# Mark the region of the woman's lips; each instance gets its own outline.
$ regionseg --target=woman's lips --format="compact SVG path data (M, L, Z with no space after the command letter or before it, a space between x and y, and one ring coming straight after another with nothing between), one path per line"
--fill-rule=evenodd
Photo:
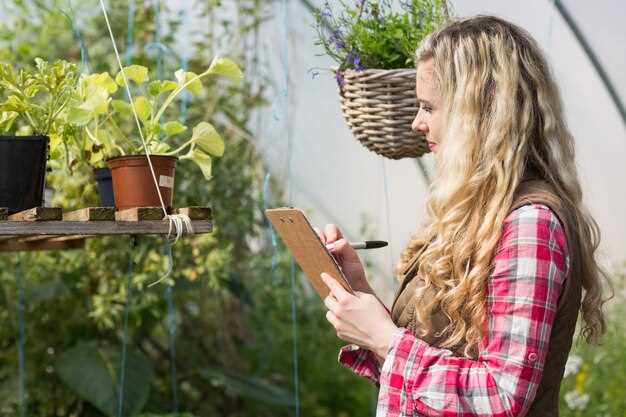
M433 151L437 146L437 144L433 142L429 141L427 141L428 146L431 151Z

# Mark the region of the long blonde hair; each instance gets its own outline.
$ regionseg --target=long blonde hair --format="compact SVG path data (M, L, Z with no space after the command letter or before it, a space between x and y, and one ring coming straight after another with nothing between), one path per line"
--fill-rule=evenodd
M423 40L416 52L417 65L432 58L442 98L443 124L436 160L436 172L426 201L426 218L420 230L412 236L397 267L398 275L425 242L430 242L419 256L419 273L426 283L417 290L416 318L427 332L432 330L430 315L438 306L451 322L444 330L442 347L465 345L465 356L476 356L486 317L486 291L492 257L500 237L505 217L509 214L516 188L532 168L541 178L551 184L567 206L571 207L576 221L575 233L580 246L580 265L585 293L581 308L584 325L581 332L588 342L595 342L605 332L601 277L609 278L593 257L601 239L599 227L582 202L582 194L575 163L574 141L565 123L559 91L538 45L525 30L502 19L490 16L478 16L449 22ZM434 291L435 297L422 297L428 287Z

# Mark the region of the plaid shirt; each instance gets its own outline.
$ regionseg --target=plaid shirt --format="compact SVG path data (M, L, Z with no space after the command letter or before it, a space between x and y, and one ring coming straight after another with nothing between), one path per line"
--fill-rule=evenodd
M493 270L489 280L487 300L488 328L480 345L477 359L456 356L449 350L431 346L403 328L399 328L392 339L387 355L381 367L370 351L351 345L341 348L338 361L359 375L369 378L380 387L376 417L435 416L522 416L526 414L535 397L541 378L560 292L570 264L564 229L553 211L543 204L532 203L512 211L505 220L502 235L493 259Z

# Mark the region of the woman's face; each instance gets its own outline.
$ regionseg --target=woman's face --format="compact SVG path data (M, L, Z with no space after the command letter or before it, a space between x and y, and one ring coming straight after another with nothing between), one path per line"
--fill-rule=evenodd
M424 135L432 152L436 152L440 137L441 116L442 112L440 106L442 101L439 88L435 74L433 58L418 63L416 74L416 92L418 112L412 124L412 129L417 132Z

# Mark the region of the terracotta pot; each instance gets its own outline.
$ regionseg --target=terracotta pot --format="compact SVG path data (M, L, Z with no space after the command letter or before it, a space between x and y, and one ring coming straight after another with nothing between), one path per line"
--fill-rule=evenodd
M146 155L130 155L111 159L106 162L111 170L114 196L116 209L121 210L138 207L161 207L161 205L154 180L149 167ZM158 155L151 155L150 157L165 206L169 211L172 207L175 167L178 157Z

